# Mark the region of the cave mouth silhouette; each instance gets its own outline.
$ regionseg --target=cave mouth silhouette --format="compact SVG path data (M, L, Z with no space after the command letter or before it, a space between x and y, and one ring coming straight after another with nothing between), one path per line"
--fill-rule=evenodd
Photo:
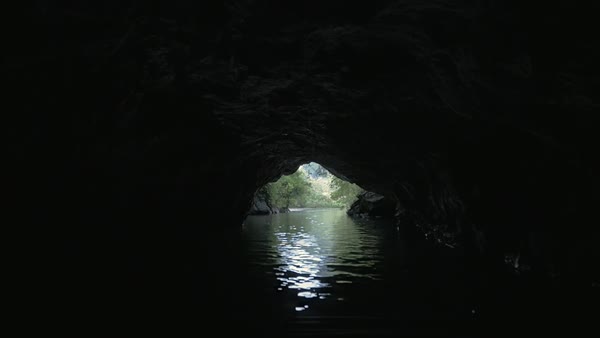
M361 187L340 178L329 172L326 168L315 162L308 162L301 165L290 175L283 175L273 182L268 183L256 191L255 195L248 215L261 215L295 211L299 209L314 208L339 208L350 209L365 191ZM359 209L357 204L355 210Z
M10 34L1 74L12 89L6 100L10 176L7 195L13 197L14 227L44 235L49 248L33 248L33 267L44 261L48 275L31 279L31 301L59 319L54 327L68 328L74 317L94 324L126 321L132 313L150 315L175 309L192 324L193 295L214 295L213 318L227 318L228 304L217 299L228 284L217 277L235 265L235 237L258 189L309 160L323 164L335 174L394 201L397 223L423 257L435 256L438 249L421 241L425 236L443 247L453 246L485 298L505 309L490 327L518 322L553 333L550 323L576 330L591 327L600 276L600 229L596 224L600 185L597 80L600 76L600 50L594 28L598 4L570 2L535 4L519 1L434 1L380 0L367 2L290 0L283 2L259 0L149 2L106 0L101 3L34 1L13 14L15 34ZM498 294L484 292L488 285L516 285L521 302L506 304ZM189 269L202 260L204 280ZM198 280L213 286L197 289ZM217 259L213 252L229 252Z

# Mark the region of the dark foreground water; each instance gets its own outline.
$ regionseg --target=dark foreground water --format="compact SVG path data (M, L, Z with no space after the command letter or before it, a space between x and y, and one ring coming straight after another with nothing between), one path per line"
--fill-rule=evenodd
M438 275L429 274L427 265L418 276L411 273L415 252L409 252L402 235L393 223L383 220L352 219L339 209L317 209L267 216L252 216L247 218L242 231L242 252L246 267L242 283L252 301L247 310L261 312L289 334L305 334L396 335L401 332L404 336L420 335L468 334L477 310L472 307L458 282L456 272L449 272L437 265Z
M586 332L597 332L599 288L563 281L559 284L544 278L507 273L505 264L464 252L461 248L451 249L426 240L414 227L398 228L392 223L382 220L353 220L342 210L307 210L285 214L248 217L242 227L233 227L217 214L200 223L153 227L153 222L141 222L144 231L130 231L130 238L118 233L124 240L103 242L99 245L76 247L79 260L54 260L49 271L30 281L33 302L21 301L27 313L38 313L38 317L30 316L23 328L72 333L65 336L139 336L144 335L222 337L429 337L596 336Z

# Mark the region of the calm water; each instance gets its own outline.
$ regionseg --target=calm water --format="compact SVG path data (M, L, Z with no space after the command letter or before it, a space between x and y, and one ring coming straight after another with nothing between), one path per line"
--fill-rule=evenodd
M249 258L257 271L261 271L272 280L274 289L285 297L294 311L310 311L311 306L316 307L327 301L333 301L351 304L356 296L352 294L366 286L376 288L381 284L385 273L387 260L397 258L386 256L384 242L385 235L394 235L394 228L385 222L355 220L347 216L343 210L335 209L322 209L320 210L308 210L270 216L252 216L246 220L243 230Z
M369 331L374 327L384 330L391 330L408 322L412 326L429 326L430 321L454 322L470 318L471 310L464 308L464 298L453 299L439 290L453 283L443 276L429 275L427 271L443 271L439 267L416 274L410 270L415 254L407 255L406 246L398 229L390 221L380 220L352 219L344 211L337 209L315 209L268 216L252 216L247 218L242 231L243 254L247 271L243 278L256 306L253 311L269 312L283 321L309 323L333 327L337 321L344 328L353 327L354 332L361 327ZM417 331L423 333L423 327Z

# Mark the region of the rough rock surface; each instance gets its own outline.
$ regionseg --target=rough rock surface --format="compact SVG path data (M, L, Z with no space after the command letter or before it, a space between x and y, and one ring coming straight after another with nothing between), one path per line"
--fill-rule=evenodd
M289 212L289 208L281 207L274 206L269 203L268 197L259 190L254 196L250 209L247 213L247 215L264 215L284 213Z
M275 208L277 212L270 206L266 200L261 198L257 196L255 196L251 207L248 213L250 215L270 215L268 214L278 213L278 211L279 210Z
M385 196L370 192L364 192L359 195L357 200L353 203L347 212L349 216L362 217L394 217L396 204L395 202L385 198Z
M5 104L8 148L18 166L10 191L23 223L39 225L58 239L54 245L61 248L54 271L72 272L74 267L89 267L89 279L104 275L100 271L127 271L151 261L167 268L181 255L179 242L210 239L201 215L218 212L222 228L240 226L257 188L295 170L300 164L315 160L334 173L397 202L403 226L417 227L441 240L465 247L467 257L484 256L493 261L528 261L532 272L598 285L598 231L597 213L600 163L598 152L600 55L595 32L598 4L570 2L535 4L526 1L404 0L343 1L339 0L141 1L108 0L94 3L71 1L36 1L26 10L18 10L20 23L11 25L22 34L7 36L2 67L3 80L12 87Z

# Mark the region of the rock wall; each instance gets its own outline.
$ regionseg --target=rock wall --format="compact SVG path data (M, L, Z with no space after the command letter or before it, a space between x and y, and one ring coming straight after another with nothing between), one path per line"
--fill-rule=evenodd
M4 81L12 86L6 104L8 146L16 164L9 190L23 223L36 224L56 237L61 271L68 273L75 266L96 266L99 271L130 271L124 259L158 262L183 256L180 242L207 241L215 230L204 226L202 215L218 213L223 228L240 226L258 187L313 160L337 175L396 201L403 226L415 226L445 242L464 246L469 254L504 262L518 256L540 274L580 279L587 283L598 278L598 229L594 210L598 202L598 108L599 50L594 28L599 5L572 3L534 5L522 1L384 0L362 2L289 0L285 1L106 1L100 3L35 1L19 18L20 36L9 36L2 69Z
M249 211L248 210L247 215L266 215L284 213L289 212L289 209L284 207L279 207L271 204L268 197L265 192L260 189L256 193L253 198L252 204Z
M260 198L256 196L255 196L251 207L248 213L250 215L268 215L274 213L272 208L269 205L266 200Z
M370 192L364 192L359 195L357 200L352 204L347 212L348 215L356 217L394 217L396 204L395 202L385 198L385 196Z

